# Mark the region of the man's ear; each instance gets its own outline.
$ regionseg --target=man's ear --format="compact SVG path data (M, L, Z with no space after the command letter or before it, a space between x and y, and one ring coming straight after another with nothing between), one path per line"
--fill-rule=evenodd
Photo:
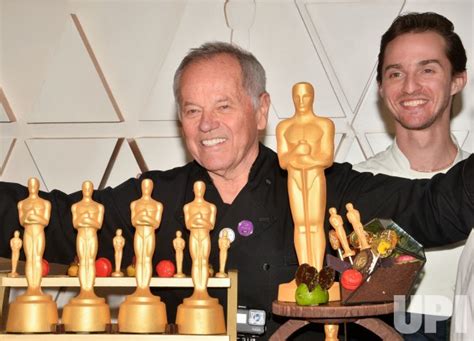
M451 88L451 95L454 95L458 93L463 90L467 82L467 73L468 72L464 71L462 72L454 75L452 79Z
M378 91L379 95L383 100L384 96L384 92L383 89L381 82L379 82L377 83L378 87Z
M264 130L266 127L268 119L268 114L271 101L270 96L267 92L264 92L264 93L260 95L259 101L259 105L256 111L257 126L258 130Z

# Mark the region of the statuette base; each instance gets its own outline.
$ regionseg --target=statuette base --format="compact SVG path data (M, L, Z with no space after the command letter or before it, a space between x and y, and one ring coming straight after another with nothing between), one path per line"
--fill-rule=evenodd
M145 296L132 294L126 297L125 301L120 305L118 319L118 328L120 333L164 333L166 328L167 322L166 308L165 304L161 301L160 297L151 295Z
M109 324L111 323L110 316L110 310L104 298L97 297L89 298L82 298L79 296L71 300L63 309L62 321L66 332L104 332Z
M219 304L217 299L209 297L205 299L198 299L190 297L183 300L183 303L178 306L176 319L176 323L178 326L178 334L198 334L202 335L225 334L226 332L223 307Z
M39 293L41 294L26 294L18 296L15 301L10 304L8 317L6 327L6 331L10 333L49 333L55 330L55 326L58 322L58 315L56 303L52 299L50 295Z

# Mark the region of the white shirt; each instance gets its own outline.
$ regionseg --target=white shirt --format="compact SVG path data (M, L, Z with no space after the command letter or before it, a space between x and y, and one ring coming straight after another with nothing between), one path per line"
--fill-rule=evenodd
M458 266L455 294L456 299L454 305L454 312L451 324L451 341L465 341L472 340L474 333L474 230L472 230L463 250Z
M457 266L462 250L464 243L460 243L447 247L432 248L425 250L426 262L423 271L421 280L415 291L408 308L408 312L431 315L444 316L452 316L452 305L454 301L454 294ZM380 173L395 176L413 179L420 178L430 178L436 174L447 172L453 165L469 156L469 153L461 150L454 136L452 138L456 146L458 151L453 164L445 169L435 172L420 172L411 169L409 161L397 146L396 140L384 151L377 154L366 161L353 166L354 169L360 172L370 172L374 174Z

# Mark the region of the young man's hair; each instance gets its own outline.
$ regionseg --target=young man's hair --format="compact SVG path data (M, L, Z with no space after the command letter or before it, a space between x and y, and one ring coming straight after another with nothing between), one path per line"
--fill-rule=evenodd
M466 63L467 59L465 49L459 36L454 31L454 25L449 19L439 14L431 12L423 13L409 13L398 16L386 32L382 35L378 59L377 74L376 78L379 85L382 81L384 57L385 51L388 44L393 40L399 36L408 33L421 33L429 31L437 33L442 36L446 44L446 55L450 62L452 67L452 74L454 75L462 72L466 70Z

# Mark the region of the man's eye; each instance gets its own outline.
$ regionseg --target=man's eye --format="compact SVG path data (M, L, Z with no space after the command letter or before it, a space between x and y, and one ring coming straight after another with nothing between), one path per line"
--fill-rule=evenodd
M429 74L434 73L434 70L430 68L425 68L424 70L423 68L423 73Z
M402 74L401 72L391 72L390 74L389 72L388 78L392 78L391 79L395 78L399 78L403 75Z
M229 105L222 105L218 108L221 110L225 110L229 108Z
M188 109L184 111L184 115L187 116L194 116L198 114L199 112L199 110L197 109Z

